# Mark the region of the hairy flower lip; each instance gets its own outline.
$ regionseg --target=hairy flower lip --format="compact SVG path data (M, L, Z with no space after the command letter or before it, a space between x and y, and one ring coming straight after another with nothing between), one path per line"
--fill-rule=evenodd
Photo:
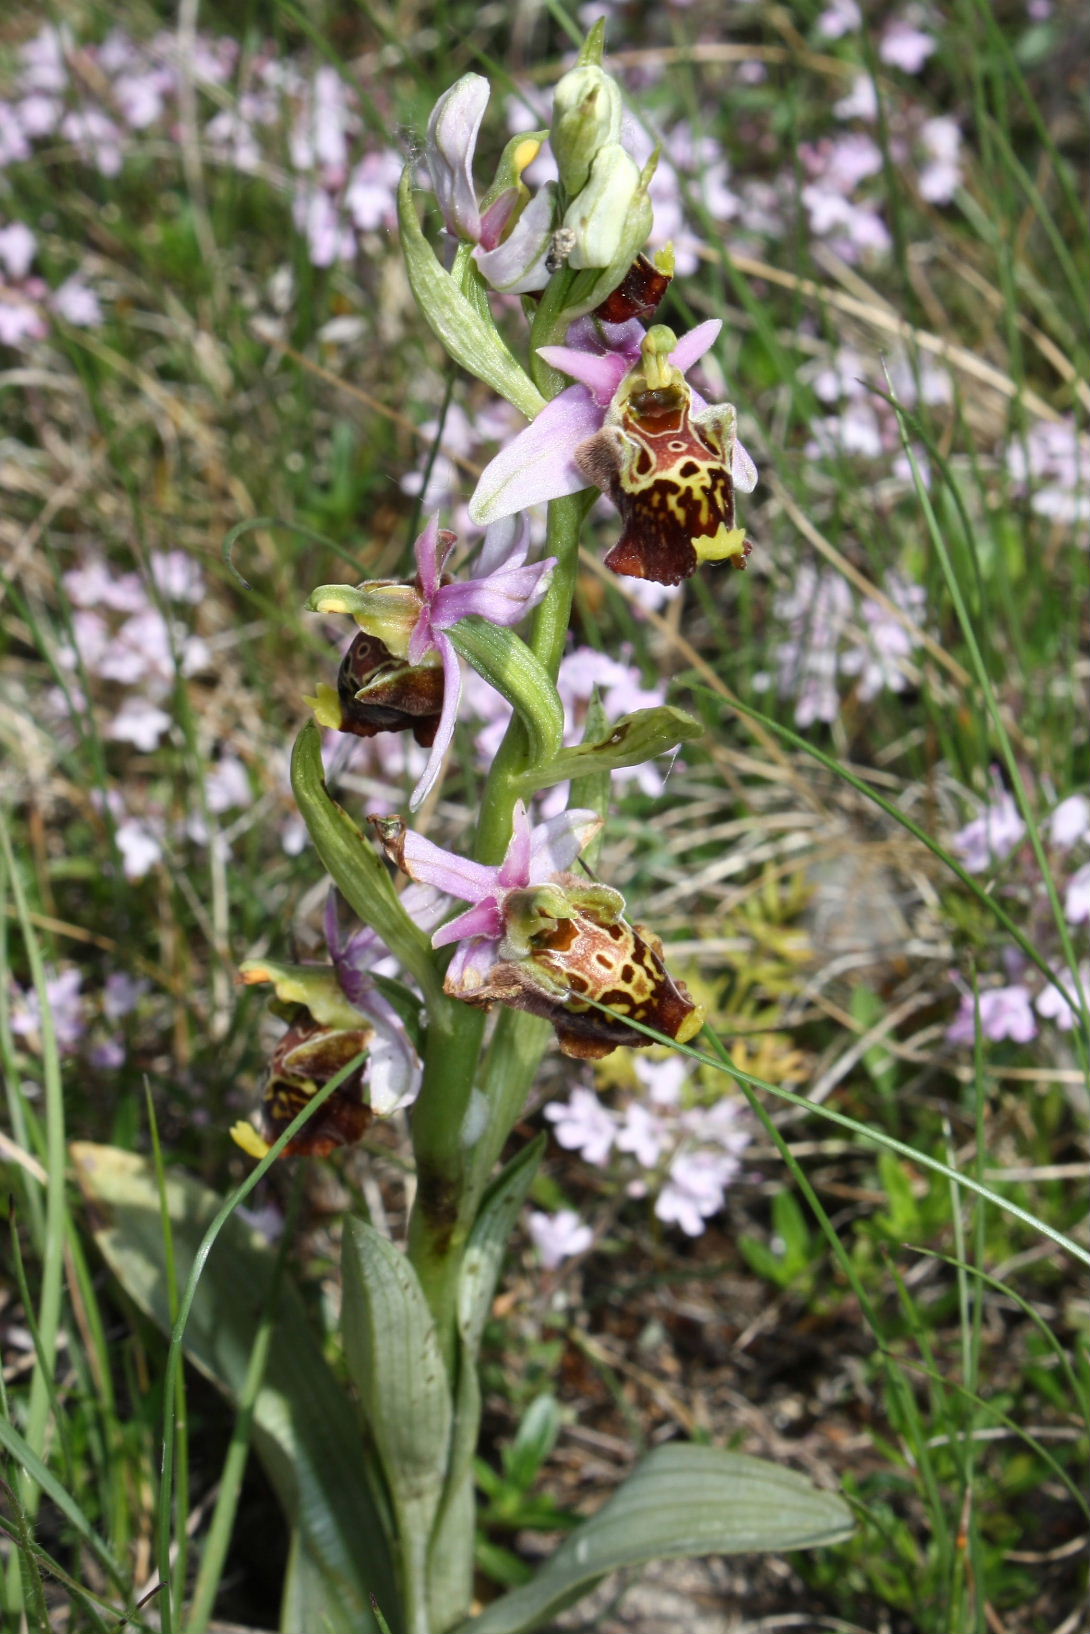
M634 318L621 325L598 325L580 319L568 336L580 344L540 348L540 356L555 367L577 381L551 400L520 434L494 457L482 474L469 504L470 515L477 523L490 523L531 506L585 490L589 482L574 460L576 449L603 428L608 412L631 368L639 362L645 328ZM722 328L721 320L709 319L680 338L667 360L684 374L712 347ZM758 475L749 454L736 442L730 475L738 492L749 493L756 485ZM694 391L692 404L699 412L708 406Z

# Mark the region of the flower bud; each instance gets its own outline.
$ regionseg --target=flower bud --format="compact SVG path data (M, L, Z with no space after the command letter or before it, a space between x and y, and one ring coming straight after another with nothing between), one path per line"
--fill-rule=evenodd
M575 233L575 242L567 263L574 269L609 267L617 259L624 247L626 257L633 258L647 236L652 218L650 203L642 189L639 167L618 141L600 148L595 158L586 184L568 207L562 225Z
M474 243L479 236L480 217L473 180L472 167L477 138L490 93L489 81L476 73L466 73L439 98L430 116L427 134L427 157L429 173L449 232Z
M616 144L620 138L622 106L620 92L615 80L597 65L587 64L572 68L557 84L554 95L554 117L550 140L556 158L562 187L569 198L574 198L585 186L596 156L604 145Z
M231 1128L232 1139L251 1156L260 1159L319 1089L363 1052L370 1052L376 1032L370 1019L349 1003L332 971L321 967L287 966L271 961L249 961L240 968L240 979L246 984L268 981L275 985L274 1008L289 1024L274 1049L262 1095L260 1133L243 1120ZM318 1113L284 1149L284 1156L304 1155L325 1156L338 1147L358 1143L374 1117L365 1092L369 1055L364 1060L332 1093Z

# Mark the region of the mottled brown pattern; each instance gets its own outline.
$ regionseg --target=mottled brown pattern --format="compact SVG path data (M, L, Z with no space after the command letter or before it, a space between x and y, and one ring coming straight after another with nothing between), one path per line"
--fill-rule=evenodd
M735 529L734 486L723 460L692 423L689 402L682 394L672 391L634 394L621 429L631 445L624 469L615 476L610 492L625 524L620 539L606 557L606 565L616 572L676 585L695 571L699 560L694 540L714 538L721 529ZM746 551L731 559L736 567L744 567Z
M645 255L640 255L629 269L621 283L594 311L594 316L607 323L620 324L637 317L643 319L651 318L663 299L672 280L672 275L661 271Z
M654 1041L628 1024L630 1017L683 1043L695 1035L704 1017L683 984L673 979L663 964L661 943L644 926L633 927L624 919L608 920L590 911L576 911L531 937L527 957L502 959L490 969L484 984L470 992L460 989L455 996L483 1007L498 1001L543 1017L554 1026L561 1049L572 1058L602 1058L618 1046L647 1047ZM604 1014L591 1000L617 1010L617 1016Z
M262 1101L262 1135L272 1144L323 1085L371 1043L371 1029L338 1030L319 1027L308 1017L294 1022L280 1040L273 1055ZM288 1143L283 1155L325 1156L338 1147L358 1143L374 1117L363 1097L365 1062L337 1088L297 1137Z
M411 730L418 745L431 747L439 724L445 682L441 666L413 666L395 657L381 640L360 630L343 657L338 674L337 691L341 709L340 731L368 738L380 732Z

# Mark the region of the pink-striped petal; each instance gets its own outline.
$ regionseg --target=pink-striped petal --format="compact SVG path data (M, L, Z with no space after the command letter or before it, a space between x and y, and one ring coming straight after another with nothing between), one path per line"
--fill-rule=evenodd
M497 899L493 896L467 910L439 928L432 936L432 945L437 948L473 937L486 937L497 938L503 935L503 917Z
M410 798L409 806L411 811L416 811L430 792L437 779L445 756L453 738L461 692L461 676L459 660L447 636L437 632L434 639L435 648L441 653L444 673L444 692L439 722L426 766Z
M416 882L432 886L450 896L473 903L479 903L496 896L498 868L473 861L441 848L413 831L404 834L401 862L405 872Z
M554 398L518 436L497 454L484 470L469 504L470 517L478 523L490 523L535 504L581 491L588 483L572 459L573 450L601 427L604 415L584 386L575 385Z
M528 883L534 885L546 882L556 874L568 870L579 854L603 825L603 820L593 810L576 809L564 812L535 827L533 833Z
M758 481L758 471L751 457L741 444L736 441L732 452L731 475L735 490L746 495L754 490Z
M529 551L530 539L529 528L524 517L520 515L513 515L499 520L488 527L479 553L475 563L475 577L484 579L502 568L522 566Z
M684 374L712 347L722 328L722 320L710 319L699 325L679 339L678 343L669 357L669 361Z
M429 518L424 530L415 542L414 551L420 579L421 590L426 602L430 601L439 588L438 531L438 514Z
M499 959L500 940L491 938L476 937L461 943L450 962L444 982L445 991L455 997L470 998L480 990Z
M506 889L526 887L530 882L530 868L532 852L532 833L525 803L519 799L513 809L512 833L503 862L499 870L499 884Z
M496 625L510 626L519 622L544 596L557 558L549 558L539 563L499 570L487 578L449 584L441 588L435 599L432 614L432 629L447 629L469 614L478 614Z
M551 366L573 378L588 389L598 406L604 410L608 407L621 381L635 360L621 352L589 352L562 345L539 347L538 354Z

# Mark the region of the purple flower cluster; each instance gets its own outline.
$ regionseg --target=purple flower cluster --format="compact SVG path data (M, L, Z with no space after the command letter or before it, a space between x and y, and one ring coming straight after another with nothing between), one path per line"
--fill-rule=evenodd
M775 689L780 697L794 699L794 721L801 727L837 719L849 688L860 702L870 702L885 691L902 692L914 677L912 659L918 644L911 631L874 598L859 598L840 574L803 562L795 569L793 583L776 593L773 603L774 615L787 634L771 648L776 671L756 673L753 685L759 690ZM897 575L888 575L884 588L890 600L918 625L925 612L924 590Z
M1008 972L1021 978L981 990L978 1006L958 976L954 978L962 990L958 1013L946 1034L950 1043L971 1044L975 1038L977 1012L982 1036L993 1041L1029 1042L1038 1032L1037 1017L1049 1020L1061 1031L1069 1031L1079 1019L1065 994L1077 997L1080 983L1083 991L1090 994L1090 960L1080 961L1077 974L1065 969L1058 947L1051 963L1063 981L1041 985L1029 980L1020 960L1015 970L1015 955L1008 956ZM1009 873L1013 858L1020 862L1020 877L1015 883L1020 902L1028 884L1034 897L1043 897L1043 886L1028 846L1023 847L1027 829L1013 796L1002 786L997 772L993 771L994 797L982 805L977 816L951 837L951 848L969 872L981 874L1002 866ZM1079 933L1090 921L1090 860L1072 868L1070 857L1090 847L1090 798L1078 792L1058 803L1041 826L1042 837L1049 848L1051 868L1061 881L1064 912L1069 926Z
M141 43L116 28L99 44L77 42L68 26L48 24L22 46L7 98L0 102L0 169L28 160L40 142L63 140L83 163L107 177L117 176L131 153L157 135L175 143L183 136L181 93L188 82L202 95L196 136L219 163L246 174L262 174L287 190L293 219L317 267L353 257L361 244L393 227L401 157L382 145L361 152L363 127L356 90L334 69L325 64L309 70L267 48L248 59L232 100L223 105L228 86L241 67L237 40L196 34L182 57L177 32L162 30ZM73 323L93 324L102 316L93 290L76 277L51 293L14 276L14 290L0 281L0 341L14 346L40 337L47 308Z
M61 1056L82 1055L91 1066L104 1070L116 1069L124 1063L127 1051L124 1032L117 1024L137 1009L149 984L122 971L111 972L93 999L83 991L83 974L72 966L60 971L46 971L45 996L48 1019ZM13 1034L33 1053L40 1054L43 1047L43 1003L36 987L22 988L13 979L10 984L10 1023Z
M544 1115L553 1125L557 1142L597 1168L617 1159L628 1173L626 1191L633 1197L653 1196L655 1217L693 1237L704 1233L707 1221L723 1209L727 1191L740 1172L742 1156L752 1136L742 1102L727 1096L706 1105L696 1097L687 1060L675 1056L660 1061L639 1057L633 1065L645 1099L629 1098L619 1110L609 1107L589 1087L575 1087L566 1102L549 1102ZM553 1265L559 1261L562 1237L558 1227L556 1235L544 1234ZM565 1249L564 1253L580 1252L589 1242L579 1239L578 1246Z

